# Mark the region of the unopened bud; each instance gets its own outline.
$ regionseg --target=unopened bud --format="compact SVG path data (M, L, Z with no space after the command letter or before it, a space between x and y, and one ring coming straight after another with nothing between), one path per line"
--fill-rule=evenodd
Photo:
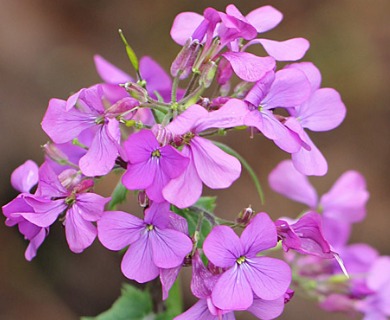
M49 142L44 145L43 146L44 151L47 157L48 157L52 160L62 165L65 165L69 163L69 159L68 158L54 143Z
M170 69L171 75L175 77L179 75L180 80L187 78L191 72L193 66L197 57L201 46L198 40L194 40L188 39L183 47L173 62Z
M199 80L199 84L203 86L204 88L208 88L212 83L215 77L218 66L215 62L210 60L207 63L201 71L201 75Z
M254 212L252 208L250 206L241 211L236 219L237 224L239 224L245 226L248 224L253 217L254 216Z
M145 191L143 190L138 193L138 201L139 205L143 208L145 208L149 206L149 198L147 196Z
M80 183L82 177L80 173L77 170L73 169L67 169L63 171L58 175L58 178L62 186L68 190L73 189L76 185Z
M147 101L148 93L146 89L144 87L137 83L132 82L128 82L123 85L123 86L125 89L131 96L132 97L136 99L140 102L143 103Z

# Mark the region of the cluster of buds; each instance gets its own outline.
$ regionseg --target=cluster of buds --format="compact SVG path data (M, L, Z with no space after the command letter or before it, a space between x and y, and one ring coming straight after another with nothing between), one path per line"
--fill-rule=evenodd
M175 18L171 31L172 39L182 48L170 67L170 76L150 56L138 59L121 32L130 61L136 72L135 79L100 56L95 56L96 68L103 82L80 90L66 100L51 99L41 125L51 141L44 146L45 160L39 167L31 159L16 169L11 178L12 186L22 193L2 208L8 226L16 226L29 242L25 255L27 260L33 259L53 224L58 221L64 225L67 242L71 251L80 253L89 247L97 237L108 250L125 251L120 269L128 279L144 283L160 278L162 286L162 300L166 299L182 268L192 265L191 291L200 301L175 319L234 319L234 311L247 310L260 319L274 319L282 313L286 302L290 301L295 290L302 290L317 300L324 309L332 311L361 312L372 318L383 319L390 314L390 278L380 273L389 268L390 257L383 257L366 245L347 245L352 223L361 221L365 216L365 205L368 197L363 176L350 170L338 180L332 189L319 200L307 177L311 175L321 176L327 173L327 162L306 131L326 131L336 128L344 120L346 109L337 91L331 88L321 88L321 73L312 62L298 62L309 48L309 42L301 37L279 41L257 37L277 26L282 19L282 13L270 6L261 7L244 16L234 5L227 5L225 13L208 7L202 15L192 12L181 13ZM247 168L262 198L260 184L251 167L239 154L226 145L212 140L213 136L248 127L249 135L265 136L292 157L277 166L270 175L269 183L274 190L291 199L304 203L308 208L298 219L284 218L272 221L268 214L248 207L233 222L216 216L214 198L202 197L203 184L212 189L228 189L241 175L242 167ZM110 198L94 193L94 183L113 171L119 172L121 177ZM117 205L125 200L128 189L137 192L142 217L118 210ZM268 56L258 56L246 51L252 45L261 45ZM285 260L268 257L267 253L281 248L285 251ZM209 87L214 87L212 96L205 95ZM241 82L232 89L235 78ZM240 236L235 232L243 228Z

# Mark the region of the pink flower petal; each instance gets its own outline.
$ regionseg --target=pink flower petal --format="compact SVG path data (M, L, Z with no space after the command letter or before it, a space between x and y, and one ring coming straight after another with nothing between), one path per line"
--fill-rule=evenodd
M152 257L152 250L151 243L149 240L149 235L147 231L138 240L131 245L125 254L122 260L121 267L122 273L129 279L134 280L140 283L144 283L152 280L156 278L159 274L159 269L154 263Z
M90 246L93 242L97 235L97 231L95 226L90 222L83 219L79 213L75 211L72 206L67 212L65 222L65 228L66 238L71 251L76 253L80 253L86 248Z
M276 27L280 23L283 18L283 14L272 6L263 6L256 9L247 14L246 17L250 24L255 27L258 33L262 33L270 30Z
M128 213L120 211L108 211L103 214L102 218L98 221L97 225L98 229L98 237L100 242L107 248L111 250L120 250L133 243L141 237L142 231L145 227L144 221Z
M191 140L191 145L195 166L201 180L209 187L215 189L226 188L230 186L235 180L239 178L241 171L241 164L236 158L226 153L216 146L210 141L206 139L198 137L196 137Z
M175 136L183 135L188 132L194 127L196 126L197 122L201 119L208 117L208 113L206 109L199 105L196 104L191 106L185 111L177 117L169 124L165 128Z
M95 66L97 71L99 75L103 80L105 82L111 84L121 84L125 83L129 81L133 81L132 77L120 69L115 66L99 55L95 55L94 58Z
M250 312L260 319L265 320L275 319L276 318L282 314L284 307L284 296L282 296L274 300L265 300L255 297L253 303L248 309L249 313Z
M255 82L259 80L270 70L274 69L275 65L275 60L271 57L259 57L247 52L227 52L222 54L230 63L233 69L237 76L243 80L250 82Z
M339 178L328 192L322 196L320 201L325 217L352 223L361 221L365 218L366 212L366 204L369 198L369 194L366 188L366 183L364 177L358 172L350 170L341 175Z
M304 72L311 85L311 91L313 92L318 89L320 88L321 83L322 79L321 74L319 70L313 63L309 62L298 62L300 63L295 63L287 65L284 69L294 68Z
M254 257L249 259L248 259L241 265L242 269L242 272L253 290L258 297L267 300L273 300L278 298L286 293L291 281L291 269L284 261L267 257Z
M311 208L315 209L317 205L318 201L318 197L316 191L309 181L307 177L299 172L294 166L291 160L285 160L278 164L269 175L268 179L270 187L275 191L292 200L305 204Z
M243 245L246 258L247 257L255 257L259 252L275 247L277 243L277 235L276 228L273 222L270 218L266 213L258 213L251 221L247 227L246 227L241 236L241 242Z
M76 202L74 205L79 209L77 209L84 219L88 221L95 221L99 220L104 210L104 207L107 202L110 201L110 198L106 198L94 193L81 193L76 196Z
M308 101L297 109L297 114L303 127L315 131L326 131L331 130L339 126L344 119L346 114L346 108L341 99L340 95L336 90L329 88L322 88L317 90L313 93Z
M63 199L57 200L52 201L52 200L41 199L37 198L35 199L31 197L25 197L26 201L30 206L34 208L35 212L31 212L21 213L24 218L34 224L40 227L48 227L55 222L59 215L65 211L67 207L65 204Z
M32 187L38 183L38 167L35 162L31 160L27 160L27 161L18 167L12 172L11 177L11 183L14 189L19 190L17 191L29 193Z
M125 173L122 178L122 182L127 189L131 190L140 190L148 188L152 183L157 170L157 165L156 160L151 157L146 163L128 164L127 169Z
M182 12L175 17L170 33L173 40L180 45L184 45L188 38L190 38L196 29L201 23L204 19L202 15L194 12Z
M185 257L191 251L192 247L192 242L188 236L178 231L170 229L161 229L155 228L154 230L150 231L149 240L151 244L153 252L153 262L160 268L173 268L178 266L182 264Z
M210 261L215 265L219 267L226 268L235 265L236 259L240 257L244 252L243 247L238 236L230 227L224 226L215 226L205 240L203 245L203 249L205 254Z
M193 157L189 147L185 146L182 151L182 154L187 156L189 159L189 163L187 167L181 175L177 178L171 180L164 188L162 192L165 199L176 206L180 208L184 208L188 207L192 205L200 198L202 191L202 182L198 174L194 163L192 157Z
M245 310L252 305L253 299L253 293L250 284L246 277L240 268L235 265L235 266L226 271L221 275L216 284L213 290L212 295L212 301L214 305L220 309L225 310Z
M294 38L287 40L283 41L279 41L264 39L256 39L249 42L246 46L247 47L254 44L261 44L264 48L267 53L277 61L295 61L300 59L304 56L310 45L309 41L303 38Z

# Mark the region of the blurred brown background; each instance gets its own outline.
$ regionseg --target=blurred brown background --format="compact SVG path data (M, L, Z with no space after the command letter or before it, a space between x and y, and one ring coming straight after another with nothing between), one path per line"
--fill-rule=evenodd
M175 15L182 11L201 11L209 5L221 10L230 2L175 0L154 1L128 0L33 0L0 0L0 120L1 140L0 174L1 206L16 196L9 183L9 176L13 169L29 158L42 163L40 146L48 140L39 127L49 99L53 97L65 99L70 93L99 81L92 60L93 54L98 53L127 71L130 67L123 47L117 33L117 28L122 28L127 38L139 56L152 55L167 71L179 48L170 38L169 31ZM362 172L366 177L371 196L368 206L368 219L355 227L352 242L366 242L376 247L384 254L390 254L389 229L390 132L389 128L390 112L390 28L388 17L390 6L389 0L329 0L325 1L297 0L247 1L232 1L244 13L263 5L270 4L282 11L285 17L280 26L264 36L274 39L281 40L300 36L310 40L311 48L305 58L315 63L323 73L323 85L337 88L349 110L345 122L334 131L311 135L328 160L330 168L327 177L311 179L321 193L327 191L340 174L351 168ZM26 244L15 228L6 228L2 222L0 226L0 319L77 319L79 315L95 315L108 308L118 295L121 282L125 280L120 273L120 259L117 254L107 251L97 242L81 255L72 254L67 248L63 231L60 225L54 226L33 263L26 262L23 256ZM303 207L282 198L265 187L267 204L263 209L245 172L242 178L229 190L208 194L219 194L218 214L233 216L249 203L259 210L266 210L274 217L297 214ZM270 142L260 138L249 140L246 132L228 137L233 140L233 147L249 160L265 185L268 173L279 161L288 157ZM317 310L315 305L297 298L287 306L282 319L328 319L333 316ZM238 319L253 319L241 313ZM186 296L186 307L192 303ZM102 188L107 196L110 190Z

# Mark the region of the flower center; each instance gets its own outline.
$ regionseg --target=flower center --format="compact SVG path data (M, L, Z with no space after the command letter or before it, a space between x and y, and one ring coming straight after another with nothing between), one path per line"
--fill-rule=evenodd
M155 157L160 158L161 156L161 154L159 150L157 149L158 150L154 150L152 153L152 157Z
M245 256L241 256L235 261L240 265L244 262L246 261L246 257Z
M148 224L146 228L147 228L148 231L152 231L154 228L154 226L150 224Z
M185 144L189 144L193 137L194 139L195 135L195 134L191 132L187 133L183 136L183 143Z

